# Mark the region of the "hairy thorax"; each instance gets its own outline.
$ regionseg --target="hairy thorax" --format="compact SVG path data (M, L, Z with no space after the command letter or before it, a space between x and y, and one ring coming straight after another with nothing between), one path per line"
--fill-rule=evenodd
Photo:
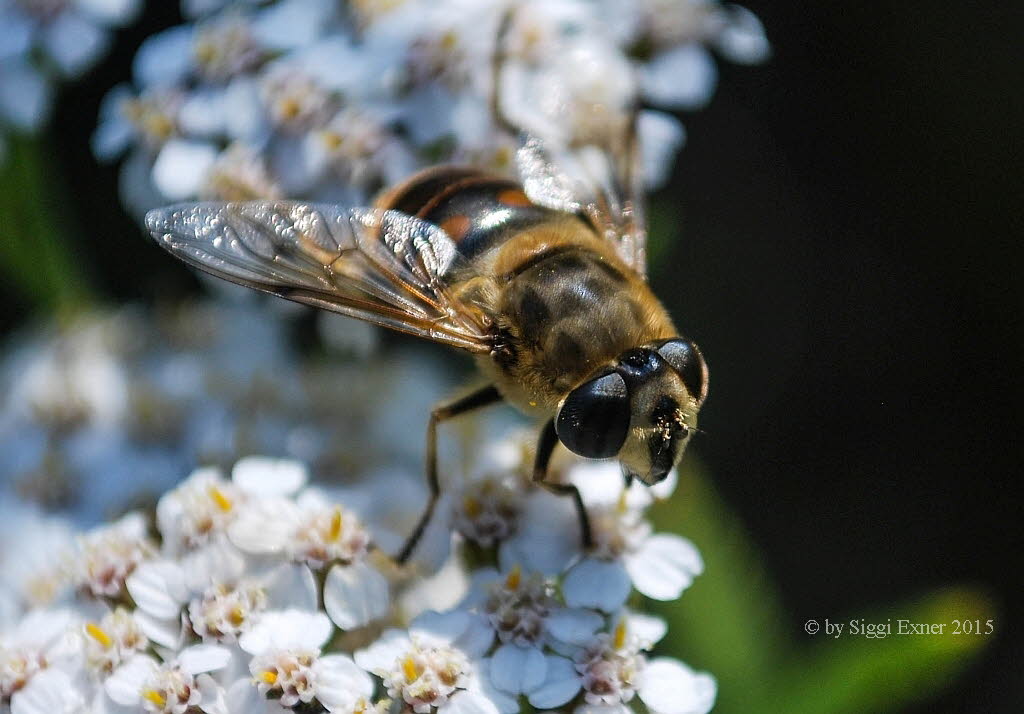
M491 259L488 273L495 283L494 312L503 346L490 358L481 358L481 368L490 375L508 400L528 413L550 414L563 396L590 374L626 350L662 337L674 336L674 329L667 315L644 281L611 253L610 245L569 224L530 231L507 242Z

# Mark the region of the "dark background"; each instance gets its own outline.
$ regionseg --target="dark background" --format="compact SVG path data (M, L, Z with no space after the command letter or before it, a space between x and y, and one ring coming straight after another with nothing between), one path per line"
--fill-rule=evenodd
M795 637L807 618L850 617L940 584L967 583L987 586L998 602L996 640L981 661L948 691L913 712L1019 712L1024 708L1022 502L1018 487L1022 349L1020 126L1024 123L1020 9L971 3L834 3L820 2L750 3L765 25L775 51L770 63L756 67L721 66L721 87L708 109L685 118L690 135L671 184L657 199L671 202L679 236L653 269L653 281L683 329L701 344L712 368L711 397L701 417L706 434L697 446L730 505L742 515L780 585ZM141 239L136 250L113 255L111 238L138 230L113 202L97 204L92 196L116 196L116 170L96 167L86 147L104 90L125 78L140 39L176 21L174 3L153 3L139 26L122 34L114 52L88 81L63 93L55 121L55 166L71 191L70 219L97 228L83 240L80 259L113 300L195 288L185 273Z

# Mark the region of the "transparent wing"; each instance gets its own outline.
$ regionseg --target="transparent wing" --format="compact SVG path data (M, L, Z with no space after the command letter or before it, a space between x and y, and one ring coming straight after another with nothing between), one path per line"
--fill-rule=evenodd
M642 276L646 276L646 223L644 213L642 176L635 118L623 136L608 146L587 145L573 148L554 145L530 136L517 153L517 168L527 196L536 204L563 211L582 213L606 239L613 243L620 257Z
M475 352L487 352L491 350L490 319L479 306L462 303L448 290L452 280L466 278L470 272L450 237L438 226L396 211L279 201L182 204L152 211L146 217L146 226L160 245L190 265L230 281L290 299Z

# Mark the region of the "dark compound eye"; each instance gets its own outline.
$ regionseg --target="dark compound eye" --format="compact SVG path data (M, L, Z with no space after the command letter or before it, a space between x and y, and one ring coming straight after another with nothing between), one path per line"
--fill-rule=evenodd
M680 337L664 341L655 347L658 353L681 377L687 389L697 400L698 404L702 404L707 395L708 383L708 374L706 365L700 351L694 343L684 338Z
M555 430L559 439L568 449L581 456L589 458L607 458L617 455L625 440L631 419L629 399L625 381L618 373L613 372L595 378L574 389L566 398L556 417Z

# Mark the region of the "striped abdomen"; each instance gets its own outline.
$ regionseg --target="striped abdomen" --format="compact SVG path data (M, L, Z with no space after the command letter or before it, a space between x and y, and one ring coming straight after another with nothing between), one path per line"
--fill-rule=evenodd
M378 208L397 210L441 226L456 243L461 254L470 259L476 257L510 237L550 219L556 212L531 203L517 182L484 173L476 169L455 167L436 167L418 173L381 196L377 203Z

